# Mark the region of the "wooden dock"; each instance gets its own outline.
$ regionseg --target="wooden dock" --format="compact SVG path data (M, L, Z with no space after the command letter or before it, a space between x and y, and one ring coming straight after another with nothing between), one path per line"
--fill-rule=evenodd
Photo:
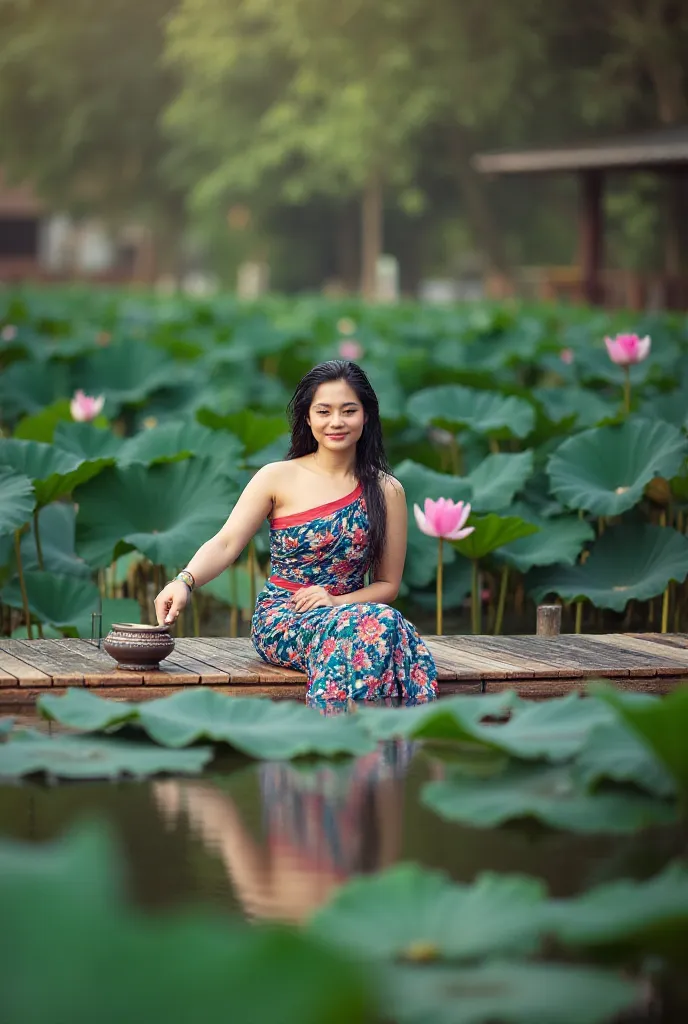
M683 680L688 682L688 634L629 634L489 637L461 635L425 638L437 664L442 694L469 693L514 689L524 697L538 699L562 695L582 687L591 678L607 678L626 689L665 694ZM161 670L144 673L118 670L112 658L94 643L84 640L16 640L0 638L0 713L31 705L42 692L63 692L68 687L86 686L114 698L137 700L167 695L180 686L209 685L227 694L303 698L305 691L305 675L265 664L256 655L249 638L177 638L174 653L161 664Z

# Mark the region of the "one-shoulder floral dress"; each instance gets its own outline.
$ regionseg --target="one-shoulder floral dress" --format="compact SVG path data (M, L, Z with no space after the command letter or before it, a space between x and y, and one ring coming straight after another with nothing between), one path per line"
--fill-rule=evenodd
M297 514L272 520L270 537L271 575L258 598L252 622L252 641L259 655L269 663L306 672L308 680L307 703L319 707L355 700L397 697L408 703L431 701L437 695L437 675L433 658L414 627L395 609L382 603L350 603L298 613L290 602L294 591L319 584L335 597L363 589L368 563L368 516L360 484L352 493L339 500Z

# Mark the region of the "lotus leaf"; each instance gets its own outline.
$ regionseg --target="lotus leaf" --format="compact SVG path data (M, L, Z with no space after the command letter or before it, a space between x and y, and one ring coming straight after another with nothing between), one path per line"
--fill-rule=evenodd
M283 461L289 448L291 438L289 434L282 434L281 436L260 450L249 456L246 460L246 464L253 468L260 468L263 466L276 461Z
M598 516L616 516L633 507L641 499L645 486L656 476L669 478L679 473L688 452L688 442L679 430L666 423L633 418L618 427L606 427L585 431L565 441L550 458L548 468L553 493L568 507L586 510Z
M51 405L73 391L69 368L54 363L38 365L34 362L22 361L4 369L0 376L0 403L4 416L13 417L18 415L39 413L47 406Z
M498 512L511 506L515 494L523 489L533 470L533 452L529 450L515 454L499 453L489 455L465 477L471 488L471 503L474 512Z
M472 570L470 564L465 560L456 560L454 563L445 567L443 577L442 600L444 611L461 607L466 599L470 595L472 582ZM415 589L410 591L413 603L422 608L432 610L436 609L436 587L425 590Z
M474 527L474 532L463 540L450 542L453 547L463 555L473 560L479 560L517 539L537 533L539 528L535 524L527 522L517 516L500 516L493 514L480 517L470 516L469 525Z
M81 361L74 367L74 378L85 392L92 395L104 394L108 402L116 407L126 404L133 404L143 401L147 396L164 387L177 386L196 375L192 368L166 356L160 350L136 339L119 342L98 350Z
M670 824L677 821L677 811L671 804L626 792L605 792L590 794L577 786L569 766L541 766L513 764L501 775L485 779L463 778L457 775L445 781L428 783L422 790L421 802L445 819L484 828L496 827L508 821L534 819L552 828L585 833L632 833L651 825Z
M546 894L543 885L535 879L514 875L482 874L471 886L452 883L442 873L429 871L414 864L400 864L370 878L356 878L345 885L323 909L317 911L308 929L311 934L347 948L367 960L383 958L413 958L415 949L433 950L434 958L462 959L514 953L520 956L536 948L543 928L537 912Z
M536 513L526 505L516 504L511 510L514 514L538 527L538 533L512 542L502 548L498 556L521 572L526 572L535 566L575 563L585 543L594 539L595 535L592 525L577 517L552 517L546 518Z
M595 392L578 387L544 388L535 388L532 395L542 406L548 419L557 426L566 420L571 420L571 425L580 428L593 427L607 420L614 419L618 412L618 403L612 404Z
M18 439L31 440L48 443L52 442L55 430L58 424L71 420L70 402L65 399L60 399L38 412L23 418L17 425L13 433L14 437Z
M123 439L106 429L100 429L92 423L86 422L69 422L67 423L58 423L55 428L53 440L54 445L61 450L69 453L82 460L105 460L114 462L117 458L124 443Z
M594 788L601 782L608 780L621 783L633 783L640 789L663 798L671 797L676 791L674 780L662 763L642 740L630 728L618 721L600 724L590 733L576 761L575 770L577 779L588 788Z
M32 483L28 476L0 465L0 536L9 535L30 521L35 505L35 497Z
M652 953L669 957L677 956L684 962L686 958L685 936L688 931L688 873L685 864L679 862L670 865L655 877L641 882L622 880L604 884L585 893L575 899L550 901L547 910L552 932L562 944L577 947L615 946L619 949L638 949L645 955Z
M101 601L98 589L90 580L72 575L61 575L48 571L28 571L24 573L30 611L41 621L56 627L72 628L82 637L90 637L92 630L92 613L101 609ZM113 621L140 621L140 607L134 599L109 599L102 601L102 630L105 634L111 627ZM1 592L3 601L12 607L22 608L22 598L18 582L12 580Z
M525 437L534 429L535 413L533 408L527 401L511 396L505 396L497 392L481 391L456 385L445 385L417 391L408 401L407 409L409 417L425 425L431 424L448 429L462 427L496 438Z
M86 461L59 449L52 445L28 440L0 439L0 467L6 466L30 478L33 483L38 507L46 505L60 497L69 494L77 485L90 479L97 474L105 463L101 461Z
M124 901L122 879L125 869L111 842L91 829L48 846L4 843L0 848L0 916L12 940L0 963L0 987L3 993L3 1024L24 1024L28 1021L115 1024L131 1017L133 1007L144 1008L147 1024L177 1024L196 1020L216 1024L230 1016L243 1024L344 1024L376 1018L371 991L361 972L335 952L294 931L273 927L258 928L203 912L168 912L163 916L149 918L131 909ZM36 964L41 963L40 984L36 984ZM258 981L270 977L270 985Z
M286 422L284 416L269 416L245 409L241 411L222 416L214 413L207 409L200 409L197 415L198 421L203 425L216 430L226 430L240 439L246 451L247 455L251 456L260 451L283 436L285 432Z
M624 694L607 684L599 683L590 686L591 692L609 704L627 727L631 729L666 768L683 792L688 791L688 746L685 741L688 724L688 687L681 687L662 699L632 699L638 695Z
M328 756L342 754L365 754L375 748L375 742L363 729L355 716L322 717L316 710L291 702L272 702L258 698L230 698L207 689L184 690L170 696L134 705L124 705L98 697L91 693L74 689L62 697L42 695L36 703L41 714L66 726L100 731L129 721L138 723L156 742L167 746L180 747L205 739L226 743L243 753L256 758L283 759L315 754Z
M241 455L242 446L236 437L223 431L210 430L195 421L185 422L169 422L140 432L127 440L118 455L118 465L122 467L136 463L147 466L156 463L182 460L191 456L214 458L216 469L230 476Z
M494 1021L503 1024L600 1024L615 1019L624 1009L633 1007L642 998L639 985L616 974L598 969L565 965L489 962L479 966L455 967L446 965L426 965L410 970L407 965L388 968L384 976L388 1017L400 1024L483 1024Z
M363 728L378 740L385 740L395 737L430 740L451 740L459 742L486 743L478 730L478 725L484 717L503 717L522 703L514 691L505 691L495 694L473 695L458 695L444 698L440 701L414 707L384 709L362 706L357 712Z
M138 550L156 564L176 566L185 564L192 553L220 529L230 512L237 495L237 486L222 474L216 472L215 462L194 458L185 462L147 467L135 465L120 469L107 468L96 481L79 488L75 496L79 504L76 542L79 553L93 566L104 566L131 548Z
M54 502L40 509L38 513L39 532L45 571L60 575L90 577L90 568L75 552L74 547L76 507L71 502ZM23 536L21 542L21 552L24 570L39 570L39 564L34 532L28 530Z
M0 778L13 778L40 773L56 778L75 779L113 779L125 776L142 777L164 773L179 774L200 774L213 757L212 747L195 747L189 750L169 750L154 744L142 742L128 742L111 737L49 736L33 731L13 733L0 747Z
M528 579L528 590L538 601L553 593L572 602L587 597L596 607L609 608L621 613L630 599L644 601L663 593L671 579L682 583L688 574L688 539L674 529L647 524L629 524L607 529L594 545L586 562L581 565L558 565L532 572Z
M0 717L0 737L4 736L11 732L14 724L14 719L10 717Z

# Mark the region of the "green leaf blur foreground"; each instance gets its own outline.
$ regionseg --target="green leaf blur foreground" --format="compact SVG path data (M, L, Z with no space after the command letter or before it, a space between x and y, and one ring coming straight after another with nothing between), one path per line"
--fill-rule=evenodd
M215 914L187 911L150 919L134 911L124 902L123 867L110 837L94 825L47 846L0 843L0 914L4 934L13 938L3 946L0 968L3 1024L94 1024L118 1024L137 1015L137 1006L148 1024L186 1024L197 1020L209 1024L224 1024L228 1018L247 1024L363 1024L376 1018L374 992L363 971L327 945L288 929L249 926L238 921L225 921Z

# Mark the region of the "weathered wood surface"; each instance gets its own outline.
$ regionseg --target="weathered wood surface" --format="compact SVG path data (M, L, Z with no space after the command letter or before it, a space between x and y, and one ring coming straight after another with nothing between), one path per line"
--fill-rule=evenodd
M437 664L441 693L516 690L525 697L540 699L582 689L590 678L608 678L624 688L657 693L669 692L682 678L688 681L688 634L632 634L533 636L449 636L425 638ZM205 685L232 695L254 695L302 698L305 692L305 675L266 664L257 657L249 638L177 638L175 650L158 671L122 672L106 652L87 640L15 640L0 638L0 705L31 705L42 692L64 692L67 687L82 686L107 692L110 696L136 700L162 696L176 691L179 687Z

